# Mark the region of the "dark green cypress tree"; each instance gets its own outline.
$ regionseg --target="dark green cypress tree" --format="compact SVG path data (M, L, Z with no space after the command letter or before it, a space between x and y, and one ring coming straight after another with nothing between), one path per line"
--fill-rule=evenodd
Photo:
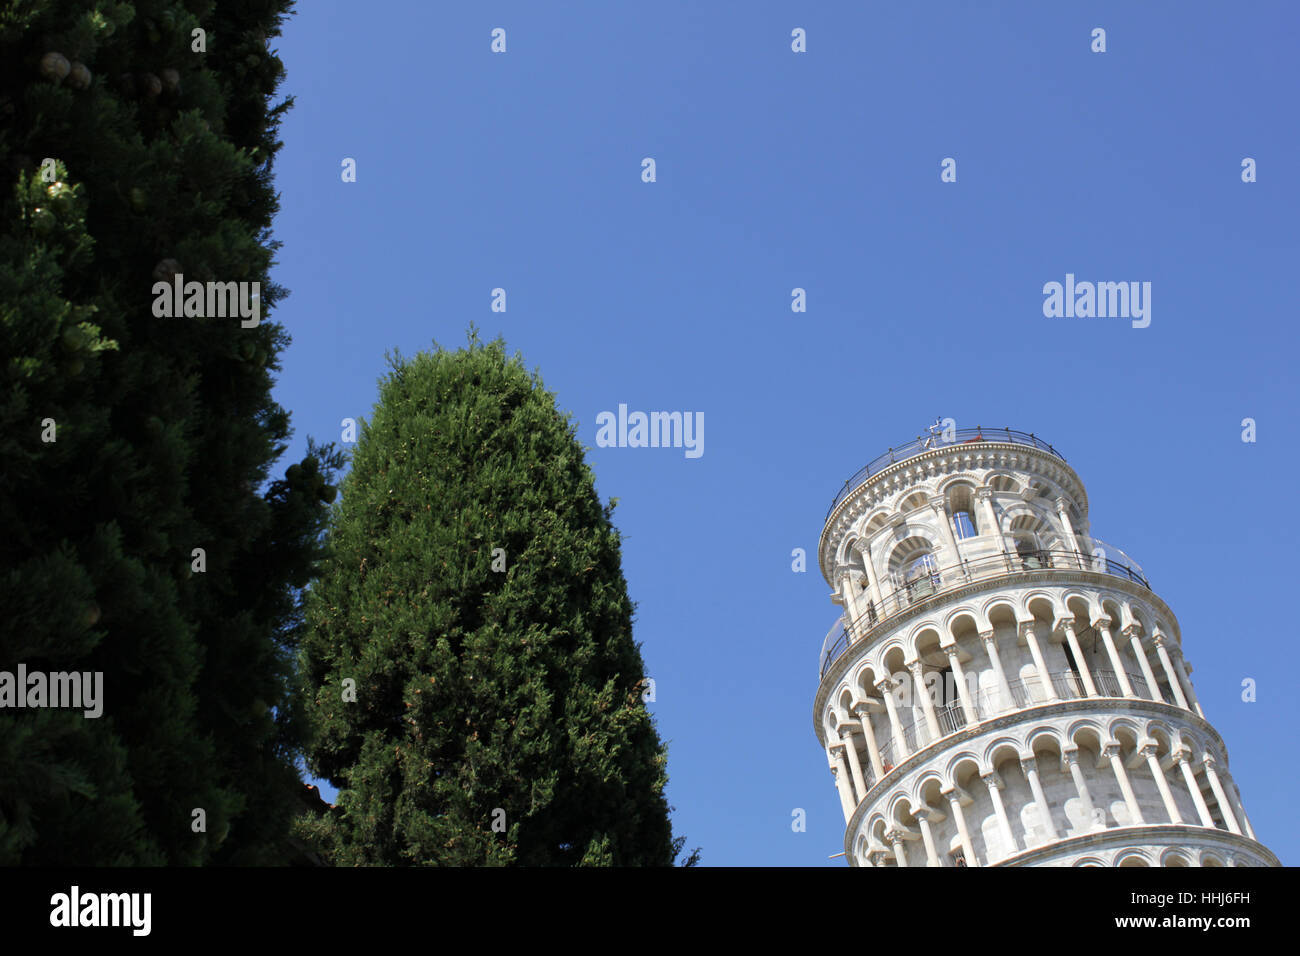
M331 556L309 596L301 667L318 735L308 765L341 789L337 810L304 827L336 864L543 865L670 865L678 853L665 800L666 755L642 698L643 662L631 629L632 608L621 569L619 537L597 495L572 423L557 411L552 394L496 341L485 346L472 334L468 349L393 358L371 421L364 423L331 525Z
M105 714L96 720L68 710L0 710L0 864L276 862L283 856L297 778L293 663L301 620L301 593L317 562L337 452L311 447L307 460L261 492L289 435L288 414L271 399L272 376L288 337L275 321L243 329L239 319L156 317L153 283L179 270L187 280L261 282L263 317L284 294L267 280L274 250L268 234L277 203L270 174L279 119L290 103L270 104L284 71L266 41L278 32L290 0L133 0L0 0L0 491L0 669L102 671ZM192 826L196 807L206 813L206 833ZM206 570L196 571L195 548L206 553Z

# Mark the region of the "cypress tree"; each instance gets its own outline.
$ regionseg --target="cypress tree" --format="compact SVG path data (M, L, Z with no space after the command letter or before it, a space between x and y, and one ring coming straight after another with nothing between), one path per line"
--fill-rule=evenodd
M103 672L103 717L86 719L79 710L0 710L0 864L193 864L282 860L297 780L293 662L301 623L302 590L314 573L339 454L313 445L304 461L263 489L290 433L288 415L270 396L286 335L275 321L242 328L240 318L162 318L154 314L154 283L181 272L187 280L260 282L263 317L285 294L268 280L274 249L269 230L277 205L271 175L279 119L290 101L270 105L284 70L266 42L278 32L290 0L134 0L0 0L0 524L0 670Z
M683 842L673 838L665 796L666 755L642 698L643 662L631 630L632 612L610 507L602 507L572 423L557 411L552 393L497 341L484 346L472 332L468 349L419 354L409 361L393 354L371 421L364 422L330 527L331 554L309 596L300 667L316 734L308 766L341 789L337 809L303 828L337 865L671 865Z

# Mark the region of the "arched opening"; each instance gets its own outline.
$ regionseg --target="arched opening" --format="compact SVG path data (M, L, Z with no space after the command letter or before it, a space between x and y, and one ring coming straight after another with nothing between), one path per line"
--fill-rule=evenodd
M949 488L946 495L948 510L953 527L955 538L959 541L974 537L980 533L975 515L973 488L966 484L956 484Z
M1015 550L1020 559L1022 570L1034 570L1051 566L1049 551L1051 536L1047 534L1044 520L1034 515L1020 514L1011 520L1008 530L1011 535Z
M1090 726L1076 728L1062 756L1063 774L1063 788L1069 795L1064 802L1064 813L1069 829L1068 836L1078 836L1109 827L1108 809L1114 801L1123 799L1116 782L1111 774L1104 770L1102 736L1097 728ZM1082 790L1074 779L1076 775L1083 784Z
M903 604L909 604L927 597L937 591L941 583L936 554L930 541L920 536L913 536L899 543L895 548L890 560L890 577L896 592L900 594Z
M1020 483L1013 477L1005 475L999 475L992 478L988 483L990 487L994 492L1015 494L1019 492L1020 488Z
M898 503L897 509L900 514L906 514L910 512L924 507L928 504L929 498L928 493L924 491L917 491L908 495Z

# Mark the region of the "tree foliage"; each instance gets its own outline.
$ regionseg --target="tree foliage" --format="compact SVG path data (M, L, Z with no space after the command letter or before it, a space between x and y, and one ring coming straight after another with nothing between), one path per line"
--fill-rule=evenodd
M337 864L530 865L670 865L682 843L673 839L665 797L666 755L642 698L643 660L632 634L632 607L621 567L619 535L600 501L573 426L556 408L553 395L498 341L484 345L472 334L468 349L392 357L372 419L364 423L331 525L331 555L310 594L301 668L316 734L308 765L340 788L339 807L306 828Z
M287 335L275 321L241 329L239 319L157 318L152 311L154 281L179 269L188 281L260 281L263 315L284 295L268 278L275 247L268 232L278 205L270 177L279 120L290 101L270 105L284 70L266 42L278 32L290 0L134 0L0 0L0 523L0 667L104 673L104 716L92 720L73 710L0 710L0 864L183 864L280 861L297 783L293 662L301 623L301 592L316 568L338 452L312 446L306 459L263 490L290 434L288 414L270 396ZM194 832L195 808L206 813L206 832ZM196 571L195 548L203 548L207 568ZM201 28L207 51L194 49Z

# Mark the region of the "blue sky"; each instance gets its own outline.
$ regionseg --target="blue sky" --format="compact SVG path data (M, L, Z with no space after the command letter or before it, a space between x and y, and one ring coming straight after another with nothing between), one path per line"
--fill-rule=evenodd
M675 828L714 865L841 865L843 814L811 718L820 643L837 612L819 571L791 572L791 549L814 551L829 500L851 472L939 417L1034 432L1054 444L1087 484L1094 533L1131 554L1178 616L1201 705L1222 735L1255 832L1286 864L1300 864L1293 803L1297 785L1295 595L1296 303L1299 8L1294 3L823 3L431 3L390 0L374 7L310 0L276 41L297 103L282 126L275 280L292 291L274 315L294 336L275 395L293 414L297 455L309 436L338 440L342 418L370 415L387 351L462 345L470 321L524 355L577 423L604 498L617 497L624 563L668 759ZM704 413L704 455L687 459L682 449L596 448L596 416L619 407ZM1078 280L1151 282L1151 325L1139 329L1123 318L1045 318L1043 284ZM341 182L342 158L357 159L357 183ZM507 53L490 52L490 31L505 28ZM1090 52L1092 28L1107 30L1107 52ZM1258 182L1241 182L1242 158L1257 160ZM939 181L944 157L957 160L957 182ZM807 53L790 51L793 28L807 30ZM642 158L656 159L657 182L641 182ZM1244 417L1257 420L1258 442L1241 441ZM806 289L807 312L791 312L793 288ZM791 832L793 809L807 810L807 832ZM1257 680L1257 701L1241 701L1242 679ZM506 289L507 312L489 310L496 287Z

